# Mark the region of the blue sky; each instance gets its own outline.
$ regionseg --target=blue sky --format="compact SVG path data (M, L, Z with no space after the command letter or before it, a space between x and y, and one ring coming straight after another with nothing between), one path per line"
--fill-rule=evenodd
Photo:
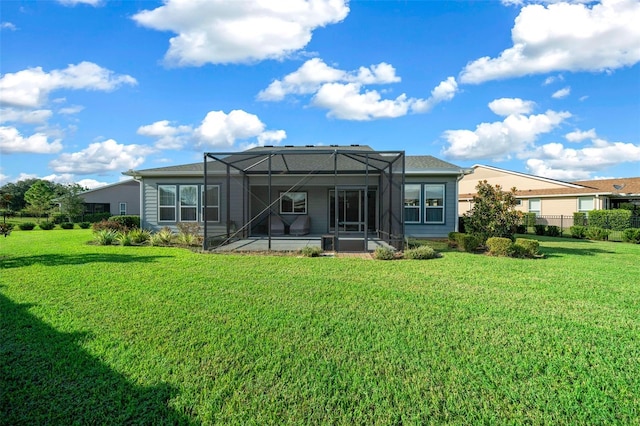
M123 171L202 161L204 151L236 151L259 145L293 145L366 144L378 150L403 149L410 155L430 154L464 167L483 164L564 180L640 176L640 14L639 0L565 1L391 1L291 0L287 2L190 0L142 1L61 0L57 1L1 1L0 6L0 184L37 176L59 182L77 182L90 187L121 180Z

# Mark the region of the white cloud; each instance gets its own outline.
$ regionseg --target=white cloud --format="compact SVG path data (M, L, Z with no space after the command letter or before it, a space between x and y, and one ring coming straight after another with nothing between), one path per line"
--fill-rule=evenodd
M602 0L601 4L587 4L560 2L546 5L532 4L522 8L512 30L513 47L504 50L497 58L483 57L468 64L461 73L460 82L475 84L491 80L510 78L526 75L562 71L605 71L633 65L640 61L640 3L636 0Z
M581 142L587 139L591 139L592 140L597 138L596 134L595 129L589 129L591 130L583 131L578 130L570 132L565 135L566 140L570 142Z
M513 113L507 116L503 121L479 124L474 131L468 130L446 130L443 135L450 146L443 151L444 156L455 159L464 160L487 158L497 160L508 157L513 153L520 153L535 142L539 135L548 133L560 125L563 121L572 115L568 112L557 112L549 110L543 114L527 115L520 113ZM492 106L501 112L506 112L508 108L499 103Z
M141 145L126 145L117 143L114 139L110 139L102 142L91 143L88 147L78 152L72 153L63 153L57 159L53 160L49 163L50 168L58 173L87 174L126 170L135 168L143 163L146 155L154 151L149 147Z
M102 0L57 0L58 2L59 3L65 6L75 6L79 4L85 4L90 5L95 7L100 5L102 4Z
M90 62L82 62L76 65L70 65L66 68L61 70L54 70L49 73L44 72L41 67L30 68L14 73L6 73L0 79L0 103L13 106L35 108L45 103L50 92L61 89L112 91L124 84L136 85L137 81L129 75L118 75L111 71Z
M94 189L108 184L108 182L96 181L98 180L92 179L82 179L75 182L76 183L81 186L90 189Z
M164 58L169 63L185 66L189 65L198 66L208 63L238 63L271 59L282 59L306 46L311 39L313 31L317 28L342 21L348 14L349 8L345 0L290 0L286 2L263 0L247 2L243 1L208 0L165 0L164 5L152 10L145 10L134 15L133 19L140 25L160 31L172 31L178 35L170 39L170 46Z
M55 140L49 143L47 135L40 133L36 133L26 138L22 136L16 127L2 126L0 129L0 153L6 154L17 153L49 154L61 151L63 147L60 140Z
M546 86L554 83L558 81L564 81L564 76L561 74L560 74L556 76L551 76L547 77L543 83L544 86Z
M260 146L270 144L277 145L281 143L286 137L286 132L283 130L276 130L274 131L265 131L257 136L258 144Z
M570 87L566 87L554 92L551 96L552 98L557 99L561 99L566 97L570 94L571 90Z
M155 147L159 149L179 149L183 147L189 138L192 132L192 127L183 125L174 126L167 120L160 120L149 125L145 125L138 128L137 133L144 136L156 138Z
M52 110L29 110L10 108L2 108L0 111L0 123L11 122L16 122L30 124L41 124L46 123L48 119L52 116Z
M610 142L600 139L595 139L590 146L578 149L565 148L561 143L551 143L543 145L528 153L527 168L533 174L561 180L573 180L588 179L592 173L625 162L640 162L640 145L620 142Z
M432 90L430 98L423 100L422 99L416 100L412 103L411 108L412 112L419 113L429 112L434 106L441 102L452 100L458 90L458 86L454 77L448 77Z
M198 128L194 130L193 135L196 141L196 148L203 148L220 147L227 148L231 147L238 141L244 141L254 138L258 138L258 142L262 144L269 141L274 142L279 142L285 138L286 134L283 130L275 131L265 131L266 126L256 115L248 113L242 110L233 110L227 114L222 111L210 111L205 117Z
M0 22L0 30L8 30L13 31L17 30L17 28L13 23L4 21L6 22Z
M535 102L531 101L525 101L519 98L502 98L491 101L488 105L491 111L498 115L503 116L508 116L514 114L528 114L532 111L535 106Z
M84 107L79 105L72 105L74 106L65 107L58 110L59 115L60 114L67 115L71 115L76 114L80 112L84 109Z

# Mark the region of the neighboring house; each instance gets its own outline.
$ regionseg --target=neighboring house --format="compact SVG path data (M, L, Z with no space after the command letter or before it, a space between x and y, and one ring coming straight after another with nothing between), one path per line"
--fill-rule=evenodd
M132 179L99 187L79 194L84 199L85 205L85 214L102 213L109 212L113 215L140 215L140 183Z
M430 156L405 156L404 151L375 151L367 146L352 146L259 147L236 153L206 153L203 162L191 164L125 172L141 182L142 227L155 230L167 226L173 228L180 222L198 223L204 228L205 247L212 236L261 237L307 235L321 236L328 234L334 236L337 251L346 247L366 247L367 239L376 238L400 248L405 236L444 237L458 227L458 181L466 172L459 167Z
M565 182L484 165L475 165L473 174L464 177L460 182L459 211L461 215L470 210L473 204L472 199L476 192L475 188L479 181L485 180L492 185L500 184L505 191L516 187L516 196L519 203L517 209L523 212L534 212L539 216L565 216L572 217L574 212L586 212L593 210L618 208L621 203L628 202L640 205L640 177L572 182Z

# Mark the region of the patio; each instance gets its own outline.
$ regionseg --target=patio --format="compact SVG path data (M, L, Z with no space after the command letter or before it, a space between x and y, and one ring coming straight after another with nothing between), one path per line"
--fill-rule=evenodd
M319 235L309 235L301 237L271 237L269 248L269 237L251 237L234 241L212 249L212 251L219 252L262 252L267 251L290 252L298 251L306 247L317 247L322 248L323 242L323 236ZM378 247L387 247L395 250L391 245L378 238L369 238L367 241L367 252L373 252ZM363 238L340 238L340 244L344 245L352 242L359 243L363 242ZM348 250L342 249L341 252L362 252L362 250ZM335 250L324 250L332 253Z

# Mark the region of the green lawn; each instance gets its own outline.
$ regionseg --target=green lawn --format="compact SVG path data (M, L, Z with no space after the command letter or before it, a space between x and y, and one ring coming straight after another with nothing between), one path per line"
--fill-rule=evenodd
M0 424L321 424L422 424L426 423L483 424L639 424L640 415L640 245L539 238L546 259L526 260L447 252L439 259L424 261L374 261L351 258L312 258L201 254L178 248L93 246L89 230L17 231L0 240Z

